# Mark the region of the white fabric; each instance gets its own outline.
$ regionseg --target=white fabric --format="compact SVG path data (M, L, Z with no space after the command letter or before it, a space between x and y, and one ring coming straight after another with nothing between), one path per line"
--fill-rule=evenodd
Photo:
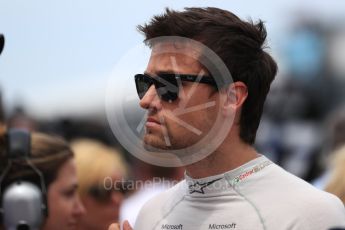
M134 229L139 230L192 229L221 229L254 230L260 229L271 230L297 230L325 230L334 227L345 227L345 208L338 198L328 193L318 190L304 181L292 175L273 163L265 157L262 156L245 164L238 168L223 174L202 179L192 179L186 175L184 180L175 186L152 199L142 208L136 222Z
M121 223L126 220L128 220L132 227L135 222L141 208L147 201L166 190L169 188L166 184L160 183L153 183L152 181L151 186L147 186L140 188L140 190L136 192L126 199L123 202L121 206L120 213L120 223Z

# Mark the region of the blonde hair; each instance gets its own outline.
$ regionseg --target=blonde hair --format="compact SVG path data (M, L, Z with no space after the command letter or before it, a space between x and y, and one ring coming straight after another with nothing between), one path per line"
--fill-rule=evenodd
M113 148L107 146L97 141L89 139L79 139L81 140L74 141L71 145L75 156L77 168L79 187L79 193L82 195L86 195L90 188L95 185L103 185L104 179L111 176L115 173L118 173L119 176L125 177L127 174L127 168L126 164L121 155L120 152Z
M333 166L333 170L331 176L331 178L325 189L326 191L331 193L339 197L344 204L345 204L345 177L344 179L345 171L345 145L344 145L338 149L335 153L334 155Z

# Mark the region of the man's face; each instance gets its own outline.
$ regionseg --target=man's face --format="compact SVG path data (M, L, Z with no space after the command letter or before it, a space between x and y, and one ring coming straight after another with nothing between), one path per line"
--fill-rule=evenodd
M180 149L188 147L196 143L205 136L212 127L217 117L218 105L218 93L214 87L204 83L182 81L182 86L179 87L179 96L176 100L169 102L161 100L157 93L154 85L151 86L139 103L141 107L148 110L148 118L145 127L146 129L143 140L146 148L154 147L160 149ZM208 73L197 60L199 53L187 46L181 46L171 43L165 43L163 44L157 44L153 46L151 56L147 68L145 72L151 76L156 78L159 73L172 73L198 75L207 75Z

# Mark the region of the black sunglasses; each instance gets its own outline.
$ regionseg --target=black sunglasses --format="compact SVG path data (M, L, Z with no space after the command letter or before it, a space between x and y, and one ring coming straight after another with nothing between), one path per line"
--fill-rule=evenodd
M212 85L217 89L217 84L214 79L210 76L204 75L192 75L182 74L164 73L155 75L158 77L153 77L147 74L136 74L135 77L136 88L140 99L142 99L153 83L158 95L163 101L171 102L177 99L179 94L179 89L181 85L181 81L195 82Z
M108 189L99 185L95 185L90 187L88 191L88 194L93 197L93 198L99 202L108 202L113 192L118 192L126 196L129 191L127 182L118 182L114 188Z

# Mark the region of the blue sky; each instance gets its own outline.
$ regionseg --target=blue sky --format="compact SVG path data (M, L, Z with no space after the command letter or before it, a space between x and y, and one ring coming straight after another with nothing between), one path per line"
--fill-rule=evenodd
M17 103L24 104L29 113L36 117L45 118L67 115L79 115L85 113L91 114L97 111L104 111L105 92L109 76L117 62L132 48L142 43L142 36L136 31L135 26L149 20L152 15L161 13L165 7L180 9L187 6L214 6L230 10L242 18L262 19L267 22L270 45L273 51L278 49L291 24L301 16L319 17L323 20L336 20L345 14L345 1L332 0L328 1L311 1L285 0L281 1L265 0L261 1L207 0L154 1L76 0L61 0L57 1L41 0L0 0L0 32L5 34L6 40L6 46L0 58L0 85L4 97L6 108L10 109ZM119 76L119 81L128 80Z

